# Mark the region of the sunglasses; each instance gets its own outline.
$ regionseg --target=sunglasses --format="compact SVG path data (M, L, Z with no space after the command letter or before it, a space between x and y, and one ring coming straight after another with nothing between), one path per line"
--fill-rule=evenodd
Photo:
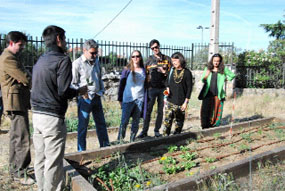
M159 49L159 46L154 46L156 47L151 47L151 50L158 49Z
M97 52L88 52L92 55L97 55L99 53Z
M140 58L140 55L133 55L132 58Z

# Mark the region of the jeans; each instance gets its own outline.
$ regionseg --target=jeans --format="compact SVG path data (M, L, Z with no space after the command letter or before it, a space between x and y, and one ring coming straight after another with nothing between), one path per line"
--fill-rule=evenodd
M79 120L78 125L78 151L82 151L86 150L86 137L88 124L89 122L90 114L92 111L93 118L95 122L97 136L99 141L100 147L110 146L104 115L100 96L96 95L92 100L88 99L85 99L80 96L78 102L78 116Z
M35 158L34 165L35 173L38 189L38 191L45 191L49 190L60 191L63 189L65 176L64 174L63 161L67 131L66 130L66 126L63 119L58 117L51 116L44 114L33 113L33 126L34 128L33 139L35 151Z
M154 132L159 132L159 130L162 124L163 116L164 98L163 91L166 89L164 88L152 88L148 90L148 99L149 99L148 103L146 116L144 122L143 129L141 133L142 134L147 135L151 118L151 114L156 100L157 98L157 115L156 119Z
M142 112L142 108L143 102L138 100L134 100L134 101L126 103L123 102L122 105L122 112L121 123L118 136L118 140L124 139L125 137L126 132L126 128L129 122L130 117L132 117L132 121L131 132L130 140L132 143L135 139L136 135L138 131L140 118Z

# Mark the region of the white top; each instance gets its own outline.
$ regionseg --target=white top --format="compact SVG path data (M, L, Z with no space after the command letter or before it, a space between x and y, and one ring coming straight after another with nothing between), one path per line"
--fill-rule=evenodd
M102 79L102 77L101 68L99 63L99 59L97 57L93 63L92 63L86 59L86 58L83 54L82 56L75 60L72 64L72 70L73 78L71 83L71 87L75 89L79 89L79 88L87 85L88 89L88 93L89 99L93 99L95 96L95 94L102 96L104 93L104 85Z
M126 84L123 95L123 102L127 103L130 102L131 102L137 99L143 101L144 97L144 87L145 77L143 73L143 70L139 71L136 71L135 74L135 81L133 80L133 76L132 72L130 72L127 78Z

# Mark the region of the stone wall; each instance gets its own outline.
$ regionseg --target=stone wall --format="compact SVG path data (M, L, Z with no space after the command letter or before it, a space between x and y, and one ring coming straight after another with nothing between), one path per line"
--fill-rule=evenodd
M102 79L104 82L105 91L105 95L104 96L106 100L112 101L116 101L117 99L118 90L119 84L120 76L119 72L111 72L111 73L103 75Z
M243 88L245 89L239 88L234 88L234 80L232 81L227 81L226 91L227 95L227 97L232 97L233 95L234 90L235 90L238 96L239 95L260 95L267 94L271 96L285 96L285 89L263 89ZM117 99L118 88L119 86L120 74L117 72L111 72L113 73L105 74L102 78L104 82L105 88L105 99L108 100L116 101ZM193 91L198 91L199 93L201 89L203 84L201 80L201 78L203 71L199 70L193 70L192 72L194 83Z

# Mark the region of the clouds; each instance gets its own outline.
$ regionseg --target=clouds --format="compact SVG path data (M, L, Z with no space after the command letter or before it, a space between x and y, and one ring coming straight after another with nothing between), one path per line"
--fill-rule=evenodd
M162 44L173 45L187 46L201 41L201 30L196 30L197 26L201 25L205 27L210 25L210 13L211 1L189 0L133 0L132 2L96 39L101 40L131 42L148 42L155 37L160 40ZM95 0L91 1L85 0L72 1L62 0L52 0L48 1L40 0L27 0L23 1L11 0L0 0L0 24L1 26L0 33L6 33L12 30L17 30L24 31L34 36L40 36L44 28L48 25L53 24L58 25L65 29L68 38L93 38L130 0ZM273 23L282 18L283 1L279 0L272 2L268 0L259 1L257 0L223 0L221 3L220 26L220 42L234 42L238 48L247 49L255 49L266 48L267 44L270 39L260 26L258 25L262 23ZM209 30L204 30L204 42L209 39Z

